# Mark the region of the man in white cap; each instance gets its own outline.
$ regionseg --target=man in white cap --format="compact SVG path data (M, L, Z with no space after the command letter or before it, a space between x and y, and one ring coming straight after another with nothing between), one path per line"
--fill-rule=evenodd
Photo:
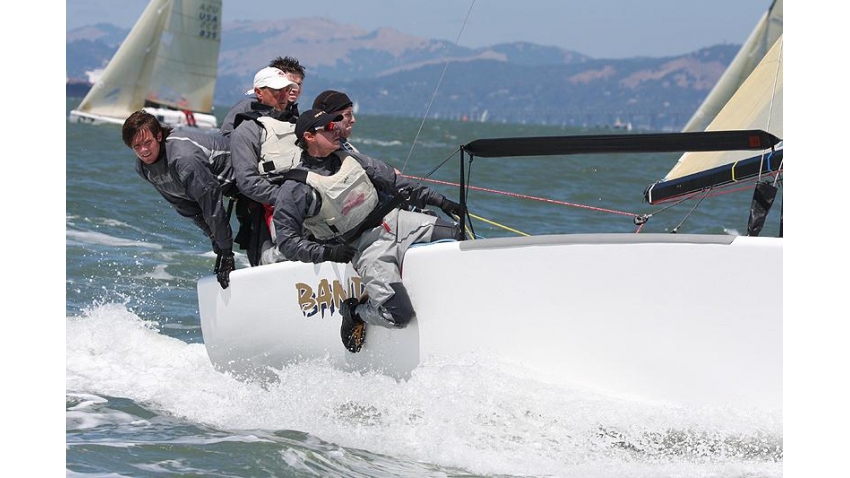
M231 154L237 187L243 196L250 200L237 202L244 207L236 212L241 221L248 221L250 228L243 227L239 231L250 230L250 237L237 237L237 243L247 244L247 255L251 265L260 265L262 251L272 246L272 238L269 225L271 212L268 207L274 200L278 186L268 181L268 175L289 170L300 158L300 149L295 145L294 124L297 118L287 108L290 90L297 86L281 69L266 67L257 72L254 78L253 91L259 101L253 103L250 111L237 114L234 123L234 129L230 137Z
M297 118L298 114L298 107L297 102L300 96L301 90L301 86L305 77L305 67L301 65L297 59L289 56L283 57L278 56L269 63L268 67L276 68L284 72L289 80L297 84L290 88L286 106L283 109L289 110L293 116ZM237 114L248 112L252 110L252 104L256 103L260 104L264 103L255 95L253 88L246 92L246 97L239 101L227 114L222 122L220 129L221 133L226 136L230 135L235 127L234 122Z

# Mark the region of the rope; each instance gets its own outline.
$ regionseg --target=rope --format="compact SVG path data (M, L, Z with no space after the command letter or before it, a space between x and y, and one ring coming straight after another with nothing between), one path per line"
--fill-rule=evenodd
M777 62L777 69L775 73L771 98L767 119L767 127L766 131L770 131L770 126L773 108L775 101L776 92L778 77L781 66L784 44L784 39L780 37L779 54L779 59ZM763 152L762 155L759 171L759 179L761 179L761 172L763 168L763 164L765 159L765 155ZM774 187L778 178L778 174L774 179ZM780 169L782 163L780 161Z
M468 189L497 194L524 199L535 200L547 203L568 206L626 216L635 216L636 214L627 212L579 204L522 194L486 188L467 185ZM458 187L460 186L457 183L402 174L402 176L411 179Z
M409 161L418 138L423 128L429 112L434 101L438 90L443 80L450 62L454 49L459 43L460 38L468 20L475 2L475 0L472 0L468 11L456 39L448 56L447 56L445 65L437 84L433 92L430 100L427 106L418 130L412 143L407 157L400 171L404 171Z
M522 236L529 236L529 234L523 232L509 227L484 218L471 213L467 213L472 217L487 223L501 228L510 232L512 232Z
M696 209L707 196L708 198L708 193L712 190L710 189L705 190L705 195L696 202L693 207L688 213L680 222L677 226L672 229L671 233L678 233L678 230Z

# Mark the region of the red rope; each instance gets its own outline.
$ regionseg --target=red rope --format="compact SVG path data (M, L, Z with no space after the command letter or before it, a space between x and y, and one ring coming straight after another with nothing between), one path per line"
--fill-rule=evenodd
M591 210L634 217L636 214L627 212L614 210L567 202L527 195L467 185L469 189L485 192L493 193L518 198L534 200L540 201L553 204L562 205ZM456 183L402 174L402 176L411 179L430 182L434 183L459 187L459 183Z

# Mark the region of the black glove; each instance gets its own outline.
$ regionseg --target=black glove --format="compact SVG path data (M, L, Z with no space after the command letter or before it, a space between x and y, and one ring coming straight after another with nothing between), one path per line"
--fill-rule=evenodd
M439 206L440 209L449 216L452 217L454 216L461 217L466 213L465 208L459 204L446 198L443 198Z
M349 263L354 256L356 252L355 248L346 244L336 244L332 245L326 245L324 249L323 258L324 261L329 261L343 263Z
M235 262L234 255L231 249L224 249L218 256L214 270L218 281L223 290L229 286L229 275L235 268Z

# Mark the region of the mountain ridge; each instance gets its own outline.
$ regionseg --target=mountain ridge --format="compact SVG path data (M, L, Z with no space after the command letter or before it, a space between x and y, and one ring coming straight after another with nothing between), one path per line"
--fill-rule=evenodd
M226 22L222 27L222 41L214 100L216 104L236 104L250 86L254 72L278 56L294 56L307 68L301 110L307 109L314 96L324 89L344 90L358 102L362 113L419 117L433 95L430 116L455 119L488 117L488 121L552 124L592 127L631 123L638 129L678 130L685 124L736 54L740 45L715 45L682 55L658 58L597 59L571 50L522 42L505 43L479 48L468 48L448 42L409 35L389 27L369 31L321 18ZM130 30L107 24L97 24L66 31L66 76L74 78L84 77L85 71L104 66Z

